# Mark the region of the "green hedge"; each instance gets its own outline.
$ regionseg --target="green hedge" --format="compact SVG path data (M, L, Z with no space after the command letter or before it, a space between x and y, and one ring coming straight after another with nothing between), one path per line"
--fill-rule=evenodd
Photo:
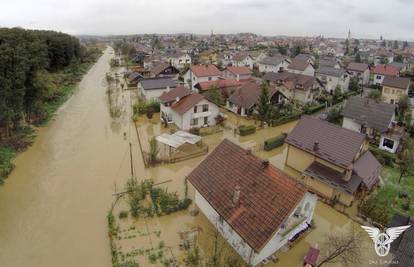
M281 135L268 139L264 141L264 149L265 151L269 151L273 149L283 145L284 143L284 141L287 135L284 133L281 134Z
M241 125L240 124L239 129L240 136L244 136L252 134L256 132L256 126L252 125Z
M377 159L381 164L389 166L392 166L396 159L396 155L386 151L380 149L376 147L370 146L369 149L371 152Z
M319 104L311 106L305 106L304 109L304 113L307 114L312 114L316 112L325 108L326 104L324 103L320 104Z
M345 92L343 96L345 97L354 96L352 95L357 95L361 92L356 91L352 91L350 90L346 92Z
M300 118L302 114L301 112L297 112L287 116L283 116L275 120L272 120L270 125L274 127L277 126L290 122L300 119Z

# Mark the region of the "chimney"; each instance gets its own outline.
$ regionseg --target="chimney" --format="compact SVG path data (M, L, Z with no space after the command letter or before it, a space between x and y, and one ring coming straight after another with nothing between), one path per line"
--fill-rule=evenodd
M233 197L232 201L234 206L235 206L239 203L240 197L240 189L241 189L239 185L236 185L233 192Z
M170 86L167 86L166 88L166 92L169 92L170 90Z
M267 168L269 165L269 160L265 159L267 160L262 160L262 161L261 165L263 169Z
M251 155L252 153L252 152L251 148L247 148L246 151L246 155Z
M313 146L313 150L316 151L319 149L319 142L317 141L315 141Z

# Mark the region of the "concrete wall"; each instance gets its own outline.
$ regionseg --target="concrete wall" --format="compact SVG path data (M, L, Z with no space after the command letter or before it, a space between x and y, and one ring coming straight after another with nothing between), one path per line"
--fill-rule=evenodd
M397 104L401 96L406 95L408 95L408 88L404 90L404 89L395 88L387 86L383 86L382 92L382 96L384 101L385 102L393 104Z

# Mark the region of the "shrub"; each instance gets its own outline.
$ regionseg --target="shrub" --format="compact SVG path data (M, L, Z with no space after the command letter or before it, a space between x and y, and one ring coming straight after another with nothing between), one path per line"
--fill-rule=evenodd
M119 218L122 219L123 218L127 218L128 216L128 211L121 211L119 214Z
M268 139L264 141L264 150L269 151L282 145L283 145L285 139L287 135L284 133L281 134L281 135Z
M200 135L200 129L198 127L194 127L192 128L188 131L192 134L196 135Z
M290 115L284 116L283 116L275 120L272 120L271 124L274 128L274 126L278 126L283 124L297 120L301 117L301 112L295 112Z
M387 166L392 166L396 159L396 158L395 154L390 153L386 151L380 149L376 147L370 147L369 149L371 153L375 156L380 163Z
M239 129L240 136L246 136L252 134L256 132L256 126L252 125L241 125L240 124Z
M321 103L323 104L309 105L305 105L303 109L305 114L312 114L320 110L324 109L326 105L324 104L326 103Z

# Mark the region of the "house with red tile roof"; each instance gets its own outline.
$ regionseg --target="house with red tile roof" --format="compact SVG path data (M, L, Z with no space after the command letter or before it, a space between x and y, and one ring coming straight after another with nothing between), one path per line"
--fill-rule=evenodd
M158 99L160 102L160 116L162 121L174 124L181 130L189 130L192 128L196 128L212 126L216 124L216 118L219 114L219 110L218 106L207 99L202 95L191 90L183 86L179 86L171 90L163 93Z
M349 72L351 77L357 79L359 84L366 85L369 83L370 77L370 72L369 65L364 63L362 63L350 62L347 67L347 71Z
M197 91L196 87L195 87L198 83L202 82L215 81L219 79L222 75L222 73L216 66L212 64L207 64L209 65L193 65L184 75L184 82L188 88Z
M285 140L288 147L286 165L298 172L298 179L302 182L313 192L332 203L337 203L347 206L351 206L357 194L371 191L375 185L379 183L379 176L382 169L381 165L368 149L368 143L364 134L352 130L346 129L319 119L307 116L303 116L295 127L288 135Z
M253 155L251 151L245 149L225 139L187 176L187 180L195 190L195 204L225 239L245 261L250 266L255 266L267 261L275 253L299 237L305 232L309 230L317 200L317 196L307 191L306 187L295 179L274 166L267 161Z
M379 64L381 65L377 65L372 69L371 74L372 72L372 84L377 85L382 85L385 77L398 77L399 75L399 69L396 67L392 65L386 64Z
M234 66L230 66L226 68L223 73L224 74L224 78L232 80L240 81L241 80L247 80L251 79L252 71L247 67L242 66L240 67Z

